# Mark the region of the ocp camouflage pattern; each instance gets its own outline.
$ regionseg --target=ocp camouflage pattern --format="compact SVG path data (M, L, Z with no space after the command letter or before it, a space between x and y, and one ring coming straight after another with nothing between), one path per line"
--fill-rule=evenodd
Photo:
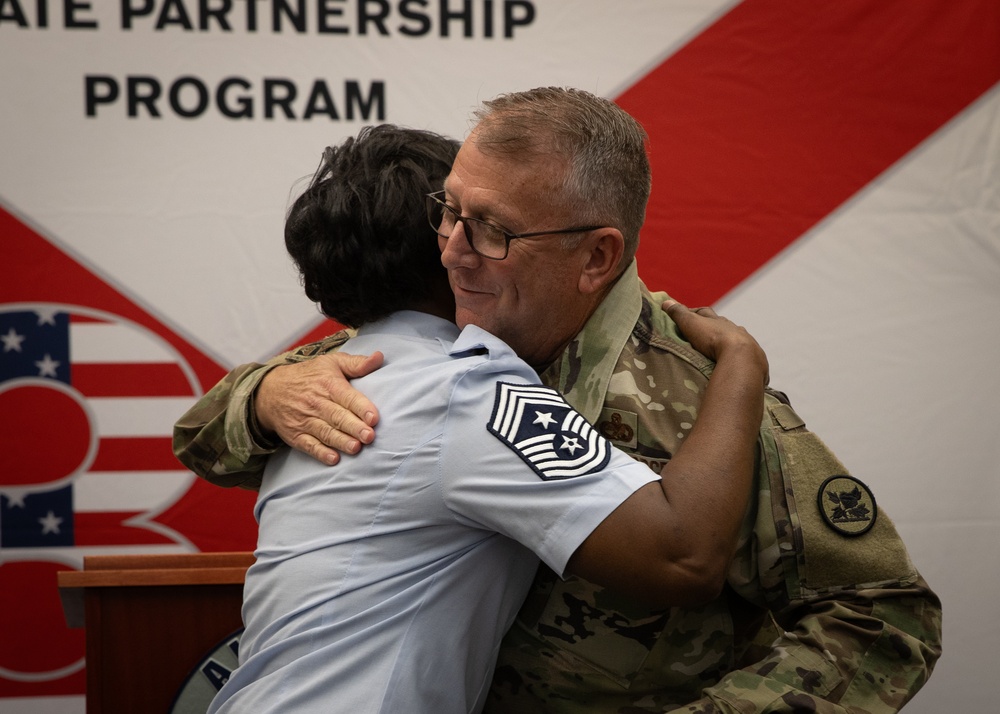
M756 490L722 596L700 606L652 610L576 577L561 581L543 567L517 621L503 641L486 713L637 714L644 712L878 714L898 711L924 685L941 653L941 604L913 566L892 522L882 508L872 528L859 537L847 537L824 525L815 502L826 477L851 474L807 427L779 392L768 392L758 442ZM685 342L660 306L665 294L651 295L640 282L633 263L561 358L541 376L618 446L659 473L692 430L713 365ZM253 425L252 393L268 368L335 350L348 338L342 333L261 364L242 365L201 399L175 426L174 451L191 470L218 485L257 488L267 457L274 449Z
M686 712L690 714L792 712L871 714L898 711L924 684L941 652L941 603L914 568L894 526L883 511L866 534L849 539L823 524L816 503L818 489L830 475L851 473L804 424L783 394L769 389L758 442L756 487L723 595L703 606L650 610L576 577L561 581L544 569L501 650L487 710L488 714ZM558 361L542 375L543 382L556 388L619 447L659 472L691 432L713 365L685 342L660 306L666 295L651 295L638 280L633 265Z

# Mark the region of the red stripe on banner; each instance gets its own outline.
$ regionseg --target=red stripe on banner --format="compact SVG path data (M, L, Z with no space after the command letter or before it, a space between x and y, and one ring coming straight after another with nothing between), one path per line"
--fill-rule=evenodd
M16 674L12 680L0 673L0 698L50 696L84 694L85 678L83 667L68 676L58 677L59 672L74 665L85 656L84 628L68 628L56 584L58 572L70 570L65 564L40 561L7 561L0 565L0 667ZM42 711L39 707L8 702L0 705L3 712ZM39 553L40 560L46 556Z
M172 453L171 437L123 438L100 438L98 445L98 450L93 463L89 470L93 472L179 470L183 468Z
M691 305L712 304L925 139L1000 80L1000 4L994 0L955 2L951 0L842 0L826 3L804 3L797 0L747 0L733 9L616 100L645 126L651 138L653 191L639 255L642 274L654 287L665 286L674 296Z
M183 370L176 363L142 363L132 364L110 363L73 363L71 369L71 384L86 397L140 397L163 396L194 396L193 388Z
M124 521L141 514L138 512L76 512L74 516L74 546L148 545L175 544L176 541L152 530L140 527L127 525Z
M70 324L111 324L107 320L83 315L77 313L70 315Z
M173 504L155 518L157 522L181 533L193 543L198 550L206 552L225 550L236 551L253 551L256 545L257 524L253 516L253 508L256 501L256 492L238 488L220 488L200 478L194 480L185 496Z
M8 274L0 283L0 303L39 302L74 304L108 312L142 326L161 336L178 351L194 371L204 389L210 388L227 372L223 367L167 328L144 310L30 228L0 205L0 234L3 238L3 254Z

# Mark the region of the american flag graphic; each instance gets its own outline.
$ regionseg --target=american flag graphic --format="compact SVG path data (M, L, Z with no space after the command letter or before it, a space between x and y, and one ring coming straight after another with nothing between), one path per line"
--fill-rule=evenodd
M201 391L191 367L161 337L125 319L85 307L46 303L4 305L0 311L0 425L6 445L0 456L0 588L24 594L26 601L0 612L5 623L0 674L12 681L34 682L64 678L69 670L83 667L80 634L66 629L57 639L65 644L54 648L50 641L36 662L26 662L22 657L39 635L38 624L57 625L62 613L52 587L54 571L67 566L80 569L84 555L108 552L189 552L197 549L186 537L154 519L186 491L194 477L174 459L170 449L171 415L182 413ZM24 617L28 596L35 605L29 617Z
M7 212L0 210L0 228L8 254L26 268L24 280L6 282L0 291L0 592L0 698L79 695L85 691L84 630L67 628L56 584L58 570L82 568L84 556L115 553L165 553L253 549L255 530L250 513L252 494L213 489L177 463L171 451L172 424L224 371L99 278ZM49 295L50 301L30 300L32 295Z

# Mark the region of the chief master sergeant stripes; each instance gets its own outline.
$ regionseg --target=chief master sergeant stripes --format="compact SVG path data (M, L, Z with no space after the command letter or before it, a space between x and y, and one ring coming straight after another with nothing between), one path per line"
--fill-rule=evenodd
M499 382L497 386L495 409L488 429L512 448L544 480L571 478L606 465L610 457L610 449L607 443L580 414L571 408L557 392L549 388ZM534 417L526 416L526 412L532 412Z

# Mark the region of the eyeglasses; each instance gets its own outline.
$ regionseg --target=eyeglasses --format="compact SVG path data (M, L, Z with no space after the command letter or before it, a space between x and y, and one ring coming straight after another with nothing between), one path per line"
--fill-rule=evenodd
M450 238L458 221L463 223L465 236L472 250L482 257L495 260L502 260L507 257L510 243L513 239L583 232L595 230L604 226L588 226L515 234L495 224L482 220L464 216L444 201L444 190L428 194L425 199L428 221L439 237Z

